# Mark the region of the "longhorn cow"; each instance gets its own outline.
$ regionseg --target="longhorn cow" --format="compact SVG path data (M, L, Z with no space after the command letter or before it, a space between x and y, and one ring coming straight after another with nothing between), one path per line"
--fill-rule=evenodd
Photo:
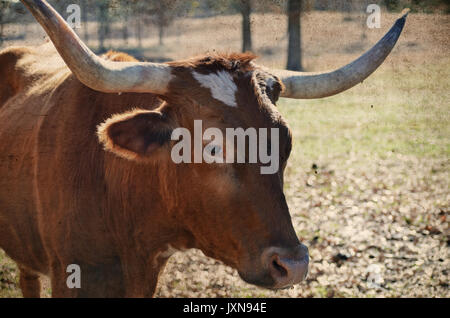
M279 97L302 99L321 98L339 93L360 83L380 66L394 46L404 26L406 15L398 19L388 33L371 49L355 61L334 71L307 73L268 69L256 64L252 54L218 54L165 63L140 62L122 53L111 52L102 56L95 55L79 38L55 10L45 0L21 0L49 35L52 42L38 47L11 47L0 52L0 246L19 265L21 289L25 297L40 297L39 275L48 275L51 280L52 295L56 297L146 297L154 295L159 275L173 251L195 248L237 270L244 281L268 288L284 288L303 281L308 269L308 249L297 239L283 191L283 174L291 149L291 132L275 105ZM195 120L201 120L204 128L276 128L279 132L279 172L261 175L258 163L175 164L171 159L172 133L179 126L193 132ZM66 270L70 264L77 264L81 270L81 288L68 288Z

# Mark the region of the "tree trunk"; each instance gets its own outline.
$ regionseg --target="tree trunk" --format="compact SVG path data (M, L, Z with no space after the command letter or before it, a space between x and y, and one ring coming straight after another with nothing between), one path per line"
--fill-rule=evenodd
M128 11L124 12L124 22L122 28L122 36L124 43L125 46L129 45L128 44Z
M136 20L136 34L138 41L138 45L141 49L142 45L142 31L141 22L141 18L138 14L138 16Z
M3 21L0 21L0 46L3 43L4 39L3 40L4 25Z
M4 39L4 34L3 36L4 30L4 24L6 23L5 12L9 5L7 2L0 2L0 45L3 43Z
M364 0L362 4L363 7L359 10L362 14L361 23L362 23L361 27L362 27L361 41L363 42L367 39L366 32L367 27L366 12L368 5L373 1L369 0Z
M82 19L84 35L84 40L86 44L89 42L89 38L88 21L88 14L89 10L87 0L83 0L81 1Z
M161 47L164 43L163 39L164 37L164 27L162 23L161 22L158 26L159 43L159 44Z
M302 0L289 0L288 3L288 57L287 68L288 70L301 71L303 70L302 64L301 43L301 31L300 16L302 9Z
M104 27L101 22L99 22L98 37L99 45L99 49L102 53L105 49L105 44L104 46L105 38L105 32Z
M99 0L98 3L98 35L99 47L100 51L104 51L106 50L105 46L105 42L109 35L110 27L110 22L111 22L109 14L109 0Z
M105 41L107 36L109 32L109 22L108 7L108 3L105 1L100 1L98 11L99 9L98 24L98 30L99 46L99 50L104 52L105 48Z
M252 9L251 6L251 0L241 0L241 4L242 24L242 38L243 42L242 47L242 52L252 51L252 47L251 26L251 22L250 18Z
M156 19L157 19L157 23L159 40L159 45L163 46L164 42L164 34L165 28L169 25L168 20L169 22L169 15L166 11L171 9L169 7L165 7L164 2L161 2L161 7L158 8Z

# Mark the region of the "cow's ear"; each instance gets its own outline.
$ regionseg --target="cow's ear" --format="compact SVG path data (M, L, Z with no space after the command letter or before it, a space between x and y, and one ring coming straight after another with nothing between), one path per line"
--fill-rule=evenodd
M114 116L99 126L97 133L100 141L106 150L110 151L124 158L132 160L144 159L148 158L163 147L170 141L173 128L167 115L157 111L148 111L140 110Z

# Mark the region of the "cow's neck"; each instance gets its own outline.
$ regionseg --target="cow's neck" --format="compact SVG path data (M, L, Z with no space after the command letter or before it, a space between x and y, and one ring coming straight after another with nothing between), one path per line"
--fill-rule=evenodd
M147 295L154 292L158 277L171 253L176 250L192 247L188 233L178 227L181 221L176 219L175 212L179 205L176 192L172 182L177 179L176 172L169 165L140 164L122 159L108 153L105 157L105 178L108 196L105 212L108 216L104 218L110 221L109 227L114 236L117 252L122 260L124 274L129 285L125 288L130 295Z

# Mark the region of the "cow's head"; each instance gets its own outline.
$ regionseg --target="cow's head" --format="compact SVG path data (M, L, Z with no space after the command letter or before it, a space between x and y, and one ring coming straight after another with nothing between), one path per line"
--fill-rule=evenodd
M236 54L205 56L189 60L164 64L110 61L99 58L90 51L52 8L42 0L23 0L48 33L65 62L79 80L92 89L104 92L130 92L158 94L165 102L155 111L137 110L113 116L99 127L99 136L106 149L119 156L143 165L163 164L170 166L177 181L172 186L173 196L183 203L172 210L181 227L193 237L195 247L237 269L244 280L268 288L282 288L300 282L306 275L308 268L308 249L299 242L292 225L287 204L283 192L283 172L291 150L291 132L274 104L280 96L290 98L318 98L336 94L361 82L382 63L397 41L405 21L405 16L399 19L388 33L370 50L354 62L335 71L320 73L304 73L265 69L255 64L251 54ZM230 162L229 153L238 153L239 142L235 143L234 152L227 144L227 128L255 129L258 134L261 128L266 128L267 138L257 135L257 148L268 148L276 169L264 174L264 164L259 156L255 162L249 163L251 138L245 139L244 163ZM181 139L180 127L193 138L200 132L200 137L210 128L209 132L221 133L225 140L201 140L200 149L193 139L189 147L191 163L176 163L172 151ZM205 150L208 157L222 158L224 162L205 163ZM201 127L194 125L201 120ZM272 135L272 129L278 133Z
M253 64L254 55L245 54L205 56L186 61L171 63L173 79L167 92L160 97L166 101L155 111L137 110L113 116L99 127L99 136L106 149L121 157L143 164L165 166L163 178L171 179L169 201L177 200L176 208L168 212L194 239L194 246L202 250L206 255L216 258L237 269L242 277L248 282L267 287L284 287L300 281L306 276L308 265L308 249L298 241L292 225L288 208L283 192L283 172L291 150L291 135L290 130L275 106L283 85L278 78ZM258 160L260 143L264 143L264 154L270 155L271 162L262 165L260 160L250 164L250 147L255 146ZM189 152L185 161L177 162L180 152ZM187 140L187 148L180 151L175 148ZM233 133L234 145L228 144L230 129ZM239 133L239 128L248 138L234 137ZM205 138L208 131L217 133L211 138ZM266 135L259 134L259 128L265 128ZM238 162L238 154L243 154L242 162ZM238 153L239 147L245 147L244 151ZM196 142L200 144L200 148L196 149Z

